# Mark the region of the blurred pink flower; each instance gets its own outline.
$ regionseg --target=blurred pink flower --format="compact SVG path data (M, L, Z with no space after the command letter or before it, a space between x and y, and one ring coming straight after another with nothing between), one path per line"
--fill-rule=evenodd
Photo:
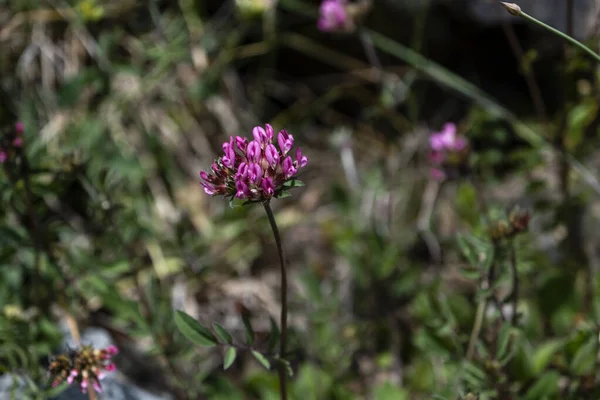
M450 122L445 124L440 132L432 133L429 139L430 152L428 156L429 162L432 166L430 173L431 179L444 180L448 176L455 176L457 171L460 172L465 165L468 157L469 144L466 138L457 134L456 125Z
M331 31L336 31L345 30L347 26L349 17L346 8L346 0L324 0L321 4L319 9L320 15L317 25L320 30L328 32Z
M461 136L456 136L456 125L453 123L446 123L443 127L442 131L432 134L429 140L431 149L436 152L449 151L459 151L465 148L467 143L465 138Z

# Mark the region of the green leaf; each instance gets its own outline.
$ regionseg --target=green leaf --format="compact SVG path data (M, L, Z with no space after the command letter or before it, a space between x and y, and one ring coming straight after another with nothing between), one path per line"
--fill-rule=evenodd
M286 188L302 187L306 185L301 181L297 179L293 179L291 180L286 182L283 186Z
M282 191L280 192L274 196L275 198L280 199L287 198L292 196L290 192L286 191Z
M289 377L292 377L294 374L293 370L289 361L282 359L277 359L278 363L282 364L284 367Z
M380 385L375 389L374 394L374 400L409 400L409 394L406 390L396 386L389 382L387 382Z
M201 346L206 347L216 346L217 340L210 331L189 315L181 311L176 311L174 319L175 319L175 323L181 333L189 340Z
M233 364L236 358L237 354L237 349L234 347L229 347L226 352L225 354L223 367L225 371L226 370Z
M463 379L470 384L475 388L481 388L487 378L486 374L480 367L469 361L463 363L464 374Z
M251 323L250 318L248 315L242 314L242 320L245 330L246 337L247 343L250 347L253 344L254 340L254 332Z
M579 376L591 373L594 366L594 363L597 356L597 344L598 338L594 333L581 345L575 354L572 360L571 365L571 369L575 374Z
M498 337L496 349L496 359L501 360L506 354L512 337L515 331L509 322L505 322L498 333Z
M332 394L335 384L334 378L326 371L312 364L309 363L302 365L293 386L294 398L309 400L315 400L333 398Z
M556 339L545 342L539 345L535 351L532 357L532 373L536 376L542 373L546 368L551 361L554 354L563 348L565 344L564 340Z
M233 339L231 334L223 327L219 324L215 322L214 324L213 322L213 327L217 335L224 343L231 344L233 343Z
M269 370L271 365L267 358L262 354L255 350L252 350L252 354L255 358L258 361L268 370Z
M560 374L556 371L549 371L544 374L538 379L536 380L534 385L529 389L523 398L523 400L536 400L548 398L557 394L559 391L558 383L560 378Z
M236 197L231 197L230 201L229 199L229 205L231 209L243 206L249 203L248 201L245 201Z

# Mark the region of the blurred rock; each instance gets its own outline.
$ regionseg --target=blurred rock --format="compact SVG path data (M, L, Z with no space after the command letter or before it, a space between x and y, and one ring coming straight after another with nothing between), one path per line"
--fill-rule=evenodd
M5 374L0 377L0 399L10 399L14 398L19 399L25 396L25 392L26 384L26 380L23 376L16 374Z

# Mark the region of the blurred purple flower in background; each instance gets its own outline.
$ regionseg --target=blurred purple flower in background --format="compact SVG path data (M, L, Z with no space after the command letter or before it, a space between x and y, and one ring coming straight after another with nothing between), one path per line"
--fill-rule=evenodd
M319 11L320 15L317 25L320 30L328 32L335 31L342 31L347 29L349 18L346 8L347 2L346 0L325 0L321 3Z
M456 136L456 125L453 123L445 123L442 129L439 133L433 133L429 140L431 149L438 152L451 151L459 151L463 150L466 146L467 142L465 138L461 136Z
M8 159L10 155L14 153L14 149L22 147L24 141L23 140L24 124L19 121L14 125L14 130L4 134L0 136L0 164L5 163Z
M430 173L432 178L438 180L444 180L447 176L447 170L459 168L467 159L469 148L467 139L463 136L457 135L456 126L454 123L445 123L440 132L432 133L429 139L430 152L429 155L429 161L432 166Z

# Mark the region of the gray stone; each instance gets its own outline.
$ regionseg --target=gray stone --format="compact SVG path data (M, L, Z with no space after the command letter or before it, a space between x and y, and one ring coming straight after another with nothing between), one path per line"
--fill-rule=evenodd
M27 385L26 378L20 375L11 373L0 376L0 400L9 399L21 399L25 397L25 393Z

